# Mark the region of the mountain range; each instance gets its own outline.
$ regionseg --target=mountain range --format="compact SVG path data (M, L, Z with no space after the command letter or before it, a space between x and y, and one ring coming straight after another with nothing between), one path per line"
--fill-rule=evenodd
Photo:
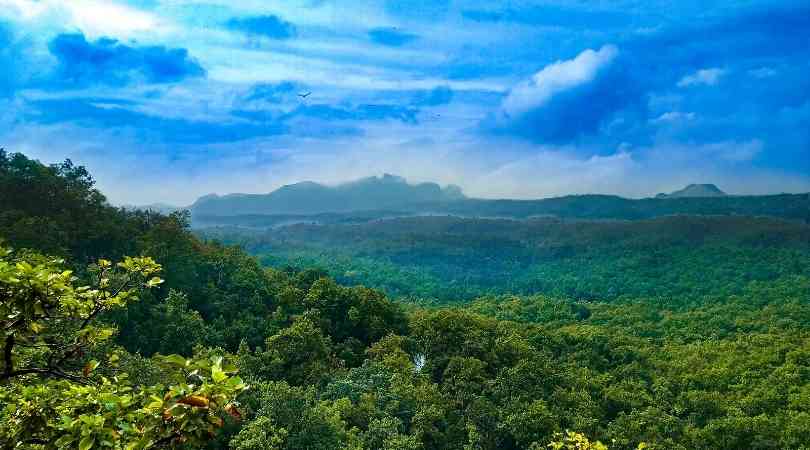
M661 199L666 198L693 198L716 197L724 197L728 195L714 184L691 184L682 189L669 194L661 193L655 197Z
M810 222L810 194L789 194L754 196L728 195L714 184L692 184L668 194L658 194L655 198L630 199L612 195L574 195L534 200L488 199L469 198L455 185L442 186L431 182L412 184L399 176L385 174L331 186L309 181L286 185L267 194L249 194L205 195L186 208L191 212L194 227L223 226L237 226L265 228L297 223L335 223L358 222L416 215L450 215L464 217L496 217L520 219L543 216L574 219L638 220L669 215L740 215L769 216ZM164 212L172 212L170 205L155 204L140 208Z
M378 210L399 210L416 204L439 203L461 200L466 198L458 186L452 185L442 187L435 183L409 184L404 178L389 174L379 177L373 176L333 186L329 186L309 181L287 185L267 194L233 194L222 196L212 194L199 198L190 208L194 216L225 216L243 214L302 214L341 213L353 211Z

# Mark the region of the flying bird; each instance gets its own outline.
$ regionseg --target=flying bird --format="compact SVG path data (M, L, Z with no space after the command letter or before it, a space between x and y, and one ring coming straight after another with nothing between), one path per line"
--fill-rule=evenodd
M312 92L307 92L305 93L299 93L298 96L305 99L310 95L311 95Z

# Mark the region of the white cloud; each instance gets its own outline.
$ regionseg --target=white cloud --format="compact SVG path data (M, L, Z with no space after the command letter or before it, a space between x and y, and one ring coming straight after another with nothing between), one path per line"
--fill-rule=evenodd
M135 32L151 30L158 24L158 19L151 14L126 6L107 1L83 0L71 0L63 3L68 9L75 24L88 35L95 36L104 35L125 36Z
M690 112L686 113L674 111L670 111L662 114L658 117L650 121L655 124L668 123L674 123L687 121L691 121L696 117L696 113Z
M39 1L27 0L0 0L0 10L8 8L6 12L13 11L13 15L20 19L28 21L40 19L56 23L64 27L77 28L90 37L107 36L121 38L131 37L135 33L160 31L165 32L168 28L166 23L156 16L147 12L122 4L111 1L91 0L43 0Z
M556 95L577 86L588 83L595 79L600 70L611 63L618 54L618 49L612 45L606 45L597 51L587 49L571 60L558 61L546 66L529 80L522 83L513 88L501 105L502 112L508 116L516 116L543 105Z
M686 87L700 85L705 85L712 86L717 84L722 76L725 74L725 70L718 68L711 68L707 69L703 69L699 70L693 74L688 75L682 78L676 85L681 88Z
M393 69L380 65L335 61L322 57L308 57L287 53L257 51L222 47L208 49L203 58L208 70L208 79L224 83L247 84L259 82L276 82L290 80L300 81L314 87L385 91L389 90L430 89L440 86L448 86L455 90L476 90L500 92L504 90L503 84L496 80L448 80L441 78L419 77L400 69Z
M0 0L0 14L18 16L26 20L33 18L41 14L47 10L48 6L45 2L41 2L30 0Z

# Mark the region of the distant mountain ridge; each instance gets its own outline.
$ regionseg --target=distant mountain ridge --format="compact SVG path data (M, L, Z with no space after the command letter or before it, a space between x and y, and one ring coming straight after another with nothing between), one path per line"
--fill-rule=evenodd
M442 187L436 183L409 184L403 177L386 174L380 177L369 177L333 186L308 181L287 185L267 194L231 194L222 196L211 194L200 198L188 208L192 214L192 222L195 227L226 226L244 226L250 228L278 227L296 223L352 223L410 216L433 215L447 215L467 217L526 219L534 217L554 217L567 219L602 220L638 220L670 215L725 215L766 216L810 222L810 194L788 194L757 196L727 195L714 184L695 184L670 194L661 194L654 198L630 199L612 195L577 195L531 200L467 198L458 186L451 185Z
M680 190L676 191L669 194L661 193L655 197L661 199L666 198L692 198L715 197L724 197L728 195L713 184L691 184Z
M287 185L267 194L232 194L221 196L212 194L199 198L190 208L194 216L222 216L240 214L304 214L337 213L366 210L399 209L415 204L439 203L466 199L460 187L453 185L442 187L436 183L409 184L404 178L385 173L382 177L372 176L334 186L329 186L309 181Z

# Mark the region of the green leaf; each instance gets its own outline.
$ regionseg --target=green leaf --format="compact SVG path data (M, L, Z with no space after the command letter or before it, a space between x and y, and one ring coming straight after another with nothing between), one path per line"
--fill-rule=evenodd
M212 378L214 382L219 383L223 381L228 377L222 369L221 366L217 364L217 365L212 366L211 372Z
M228 386L233 389L243 389L245 386L243 380L238 376L232 376L228 381Z
M162 357L161 359L164 363L180 367L185 367L187 364L187 359L179 355L173 354L175 355L170 355Z
M79 450L88 450L92 448L95 443L95 436L86 436L80 441L79 446Z
M66 434L57 439L54 444L59 448L68 448L72 442L73 442L74 438L71 434Z

